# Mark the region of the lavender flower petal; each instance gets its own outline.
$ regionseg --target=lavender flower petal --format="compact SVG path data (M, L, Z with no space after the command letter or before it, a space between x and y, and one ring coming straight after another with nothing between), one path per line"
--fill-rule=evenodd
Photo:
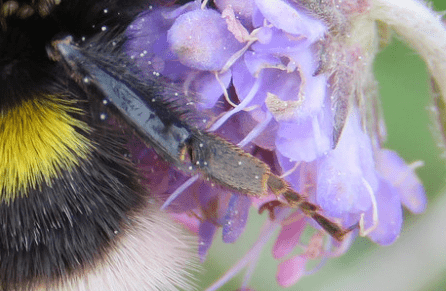
M297 10L295 6L291 5L288 1L282 0L255 0L257 7L269 22L270 22L276 27L283 30L288 33L297 35L301 34L309 38L312 42L322 37L326 29L321 21L311 18L302 11Z
M155 71L160 73L164 76L176 81L184 77L186 71L190 71L190 69L179 62L177 57L169 48L169 44L167 41L167 32L174 22L175 19L166 18L166 14L172 13L177 10L165 7L154 10L148 10L147 12L141 13L127 29L126 33L128 37L126 44L126 49L127 53L135 62L135 63L145 77L152 78L152 72Z
M376 192L378 184L374 168L374 163L370 139L361 129L358 116L355 112L352 112L348 118L342 135L336 149L330 152L318 162L318 181L317 200L320 205L329 216L342 217L349 213L358 213L367 211L371 206L370 191Z
M376 200L378 207L378 217L379 221L377 227L368 235L372 241L382 245L390 245L399 237L402 225L403 216L401 204L398 193L392 185L383 179L381 179L376 196ZM369 210L365 216L365 227L366 229L372 226L373 222L372 214L372 210Z
M199 237L198 254L200 258L201 262L204 262L209 249L212 243L213 239L216 230L216 226L211 222L209 221L205 221L200 224L198 233Z
M309 42L309 40L301 35L292 35L285 33L285 32L274 27L269 28L265 28L261 27L262 33L266 33L271 34L267 37L262 37L262 42L257 42L252 45L252 50L258 52L266 53L266 52L283 55L286 55L290 53L296 53L301 52L308 48L313 42Z
M254 1L252 0L242 0L244 1L236 0L214 0L214 2L220 11L222 11L227 8L230 7L233 9L236 16L244 25L249 27L251 23L252 14L254 9Z
M200 102L198 105L201 110L210 108L214 107L216 103L223 94L224 89L222 88L227 88L229 86L231 79L231 72L226 72L218 76L220 83L214 74L209 72L204 71L200 71L197 75L194 76L193 80L189 89L200 97Z
M214 10L207 9L203 10L199 9L184 14L178 17L175 22L169 30L167 36L171 49L178 57L181 63L187 66L201 70L213 71L217 71L223 68L228 59L237 51L242 48L242 44L238 42L232 34L227 30L226 22L222 19L220 14Z
M290 122L282 121L279 126L276 139L276 144L277 150L282 155L287 157L293 161L303 161L308 162L312 161L326 153L331 147L331 136L332 132L331 119L331 114L329 109L326 105L323 110L318 114L312 117L310 116L303 120L298 120Z
M297 244L299 243L300 237L307 224L301 213L297 212L293 212L289 217L282 222L282 228L277 238L272 250L274 259L280 259L290 254Z
M236 194L231 196L226 212L224 219L223 230L223 241L226 243L234 243L243 232L246 224L249 212L249 208L251 204L250 198L244 195L238 195Z
M420 213L424 211L427 204L427 200L423 186L412 168L410 168L398 154L389 150L384 149L379 152L377 159L377 167L381 175L393 185L398 191L402 204L412 212L415 213Z

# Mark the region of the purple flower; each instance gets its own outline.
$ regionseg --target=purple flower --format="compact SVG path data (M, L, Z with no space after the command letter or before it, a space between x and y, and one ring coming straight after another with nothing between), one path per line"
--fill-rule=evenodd
M334 241L310 218L303 215L302 211L280 206L277 196L249 197L217 188L195 177L187 177L160 162L152 163L141 163L142 168L152 169L147 176L147 180L160 179L157 194L167 201L166 205L176 218L184 222L199 235L199 257L204 260L218 227L223 227L223 241L230 243L236 241L244 229L251 204L263 209L266 204L275 217L251 251L228 274L235 274L257 254L276 228L281 227L273 249L273 256L281 262L278 269L277 280L282 286L290 286L303 276L318 270L327 259L344 253L357 235L367 236L379 245L387 245L395 241L401 230L403 219L402 205L415 213L421 213L426 205L424 190L414 171L415 167L407 165L395 152L381 148L383 134L370 129L381 121L370 119L361 100L357 100L353 69L362 69L361 47L345 47L336 40L336 31L296 1L280 0L255 0L249 1L215 0L217 10L206 8L202 9L197 1L182 6L157 8L142 13L127 29L127 53L135 62L144 77L152 78L153 71L184 88L185 93L192 92L198 96L198 109L213 122L206 125L210 130L233 142L269 164L273 172L283 174L293 189L321 208L321 213L346 228L358 225L360 230L349 233L343 242ZM142 162L149 154L145 148L134 149ZM307 262L318 261L316 268L308 271ZM307 229L312 229L310 238L300 235ZM360 6L354 9L355 13L364 13ZM222 285L217 282L210 290ZM350 14L352 9L343 6Z

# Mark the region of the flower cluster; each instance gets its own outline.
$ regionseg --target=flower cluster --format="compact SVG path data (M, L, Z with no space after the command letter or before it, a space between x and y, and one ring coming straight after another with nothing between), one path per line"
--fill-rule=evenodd
M152 7L140 15L127 29L127 53L135 62L144 78L160 75L183 87L186 96L192 91L197 109L206 117L202 126L236 144L269 164L273 172L283 176L295 190L320 207L324 214L344 227L359 226L343 243L332 240L310 219L304 216L301 211L282 208L274 209L276 217L265 238L277 227L282 227L273 249L273 256L280 261L277 277L282 286L292 285L303 275L311 273L306 266L311 259L323 262L327 258L343 254L356 235L368 236L371 240L381 245L392 244L400 234L403 219L402 206L415 213L421 213L426 205L424 190L414 171L417 164L408 165L393 151L381 148L386 134L381 121L375 114L375 96L367 93L363 83L359 84L352 68L364 68L364 46L340 43L341 36L349 33L330 28L330 18L322 11L319 18L309 11L302 1L274 0L214 0L211 8L196 0L181 6ZM190 226L199 236L199 256L203 261L212 242L217 227L223 227L223 241L234 242L244 230L251 204L260 208L276 196L249 197L228 191L202 181L196 177L185 176L162 161L154 162L155 156L143 146L133 145L134 151L152 191L166 198L165 206L180 220ZM365 1L357 1L356 6L341 6L337 12L363 13ZM309 236L302 235L307 228L315 229ZM335 21L349 23L346 16ZM252 251L263 242L262 237ZM295 248L301 249L296 256ZM332 60L338 56L343 60Z

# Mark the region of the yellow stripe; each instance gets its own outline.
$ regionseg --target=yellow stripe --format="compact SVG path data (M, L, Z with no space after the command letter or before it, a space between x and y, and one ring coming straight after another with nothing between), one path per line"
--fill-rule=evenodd
M38 96L30 100L25 101L0 116L0 200L8 201L15 198L20 194L25 194L31 189L39 189L40 185L44 182L51 186L52 180L64 170L70 171L77 165L80 158L85 160L92 148L92 144L87 138L76 132L76 128L87 132L89 128L87 124L72 117L69 113L83 113L80 109L74 107L77 101L69 101L53 96Z

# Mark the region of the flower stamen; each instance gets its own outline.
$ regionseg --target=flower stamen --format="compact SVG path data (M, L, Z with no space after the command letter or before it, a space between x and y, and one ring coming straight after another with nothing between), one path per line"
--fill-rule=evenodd
M273 118L272 114L268 112L265 119L261 122L256 125L245 137L243 140L238 143L239 148L240 147L243 147L247 145L250 142L261 134L265 129L272 119Z
M221 88L222 88L223 94L225 96L225 100L234 108L238 106L238 105L231 100L230 99L229 95L226 88L224 84L219 77L219 76L221 73L214 71L216 72L213 72L216 79ZM243 109L243 111L248 112L253 110L257 108L258 106L259 105L256 105Z
M234 36L239 42L246 42L245 46L231 56L223 67L220 71L220 73L225 73L238 59L244 55L244 54L254 42L258 41L259 39L256 35L265 27L272 27L265 22L263 27L255 28L248 36L246 29L243 31L244 27L239 20L235 18L234 12L232 10L224 9L226 10L222 13L222 17L225 18L228 25L228 29ZM237 32L235 28L235 27L237 27Z
M324 248L324 252L322 253L322 257L320 261L313 269L304 271L303 276L306 276L311 275L319 271L325 265L328 260L329 256L328 255L328 249L329 251L332 247L332 239L329 235L328 237Z
M223 83L219 77L220 73L215 71L216 72L213 72L215 77L223 92L223 94L225 97L225 99L228 103L229 104L234 107L237 107L237 103L236 105L232 100L230 100L228 92L225 85Z
M415 161L408 165L409 168L415 171L417 169L424 166L424 161L418 160L419 161Z
M181 193L189 187L195 182L197 181L200 176L198 174L191 177L176 189L167 199L163 204L161 207L162 210L166 209Z
M300 162L295 162L294 166L292 168L281 175L280 178L284 178L288 176L294 172L299 166L301 162L299 161Z
M267 220L264 225L260 235L252 248L246 253L244 257L240 260L218 280L205 290L208 291L216 291L237 274L246 266L256 258L260 256L258 255L274 233L276 229L280 224ZM279 215L278 219L281 220L290 212L288 211L282 211Z
M208 130L212 132L215 131L221 126L230 118L235 114L241 111L246 108L247 105L253 100L259 89L261 84L261 78L257 78L254 84L244 100L234 108L225 113L222 117L215 122Z
M206 9L206 5L207 7L208 0L203 0L201 4L201 7L200 7L202 10Z
M319 231L311 237L306 250L305 255L310 259L315 259L319 257L320 257L323 252L323 240L325 232L323 232Z
M392 183L392 185L397 186L402 184L407 177L411 174L410 170L415 171L416 169L424 166L424 161L418 160L408 165L407 169L404 174L399 177L399 179Z
M372 216L373 218L373 222L372 226L367 229L365 229L364 220L365 213L361 213L361 215L359 223L359 236L364 237L371 233L371 232L375 230L378 225L379 222L378 215L377 203L375 195L373 190L369 183L363 178L362 177L362 181L364 185L368 191L369 194L372 202L373 212Z
M248 49L257 39L251 39L253 40L249 40L247 44L241 49L235 53L231 56L223 67L220 71L221 75L222 74L229 70L229 69L240 57L244 55L244 54Z
M331 249L332 248L327 248L325 253L326 257L338 257L342 254L346 252L349 248L352 242L352 240L357 236L352 235L351 231L350 233L347 234L345 238L337 248L333 251L327 251ZM331 246L333 238L329 236L328 239Z

